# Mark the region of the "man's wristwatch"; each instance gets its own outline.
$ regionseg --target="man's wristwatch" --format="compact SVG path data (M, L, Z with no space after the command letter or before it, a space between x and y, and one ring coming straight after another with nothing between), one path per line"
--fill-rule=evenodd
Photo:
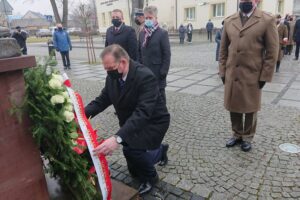
M123 141L121 137L117 135L113 136L115 137L118 144L122 144Z

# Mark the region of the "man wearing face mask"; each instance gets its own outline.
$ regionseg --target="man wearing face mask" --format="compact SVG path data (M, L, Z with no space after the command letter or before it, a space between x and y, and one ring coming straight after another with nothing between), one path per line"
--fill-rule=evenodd
M143 31L145 19L144 14L142 10L138 10L135 14L135 22L137 26L136 30L137 40L139 40L139 36L141 31Z
M107 29L106 36L105 47L106 47L113 44L117 44L119 45L126 50L132 60L137 60L137 40L135 31L132 27L125 25L124 20L123 13L120 9L116 9L114 10L113 10L111 15L112 21L113 26L112 26Z
M146 67L130 59L128 55L124 49L118 45L112 45L105 48L101 55L104 67L108 74L104 88L99 96L85 107L85 113L88 118L93 117L104 110L112 104L115 108L119 121L120 128L115 135L106 140L94 150L95 154L111 155L113 151L117 149L120 144L123 145L123 152L126 159L129 171L133 177L136 177L141 183L139 190L139 194L144 194L150 191L155 183L158 181L158 176L154 165L157 163L162 166L166 165L168 161L167 152L168 148L168 144L161 144L164 137L168 129L170 121L170 117L167 108L160 95L158 86L154 74Z
M138 48L139 46L139 61L144 65L150 69L156 75L162 97L166 103L165 86L166 88L166 78L169 70L171 55L169 39L168 32L165 30L159 27L157 19L157 8L154 6L149 6L144 9L145 23L144 30L140 34L139 43Z
M17 26L16 29L17 30L13 33L12 38L16 39L16 40L20 47L23 55L27 55L27 48L26 41L28 36L26 32L22 30L20 26Z
M264 12L257 8L257 4L260 0L240 0L239 6L241 11L228 17L224 21L224 27L222 35L219 62L219 74L225 86L224 99L224 106L230 113L233 134L232 138L227 141L226 146L232 147L240 143L242 151L249 151L252 147L251 143L256 131L257 117L257 113L260 109L261 105L261 97L262 89L266 82L271 82L279 50L279 40L275 17L270 14Z
M72 49L72 45L71 42L69 35L63 28L62 24L57 24L57 30L54 32L53 37L53 44L57 51L59 51L61 55L63 61L64 69L71 69L70 64L69 51L73 50Z

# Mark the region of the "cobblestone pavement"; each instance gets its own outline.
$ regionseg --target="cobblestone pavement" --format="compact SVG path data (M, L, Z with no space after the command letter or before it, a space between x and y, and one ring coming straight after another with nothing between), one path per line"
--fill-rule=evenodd
M172 65L167 79L168 83L167 91L172 91L199 96L208 96L222 99L224 90L222 83L218 76L218 71L217 62L215 61L214 52L215 44L196 44L181 46L175 45L172 49L173 56L172 59ZM268 83L264 88L262 102L269 104L298 107L300 109L300 63L292 60L292 56L286 56L283 61L280 73L275 73L272 83ZM97 65L92 66L87 64L83 64L79 61L73 61L73 69L69 71L72 76L77 79L91 80L104 82L105 80L106 73L101 66Z
M214 61L214 54L212 45L203 44L180 47L172 47L173 59L168 81L169 83L167 95L168 106L172 117L171 124L164 141L170 144L169 156L170 162L165 168L157 167L161 181L152 194L145 199L227 199L300 199L300 154L291 154L281 151L278 146L283 143L300 144L300 111L297 107L300 101L300 67L299 63L285 59L282 65L282 72L274 77L274 82L264 89L264 104L258 116L258 128L253 144L253 148L249 153L242 152L238 146L230 149L225 148L225 142L231 135L229 114L225 110L223 106L222 86L216 75L217 65ZM103 85L105 73L99 66L86 66L74 62L72 70L68 72L76 89L81 93L87 103L99 94ZM92 119L93 127L99 129L99 136L106 137L115 133L119 127L113 109L109 108L103 113ZM125 160L120 149L108 158L113 171L112 177L134 185L128 174ZM161 198L154 195L156 191L162 194Z

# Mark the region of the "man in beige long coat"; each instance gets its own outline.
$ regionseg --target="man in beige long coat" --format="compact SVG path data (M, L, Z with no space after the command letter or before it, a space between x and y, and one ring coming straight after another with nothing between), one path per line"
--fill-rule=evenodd
M278 55L279 47L278 34L276 24L275 17L260 10L256 7L259 0L240 0L240 11L233 15L225 19L224 28L221 42L219 74L225 86L224 104L226 109L230 112L233 133L233 137L226 143L226 147L232 147L240 143L242 151L249 151L251 148L251 142L256 131L257 113L260 109L261 103L261 91L265 83L271 81ZM243 115L246 118L243 120Z

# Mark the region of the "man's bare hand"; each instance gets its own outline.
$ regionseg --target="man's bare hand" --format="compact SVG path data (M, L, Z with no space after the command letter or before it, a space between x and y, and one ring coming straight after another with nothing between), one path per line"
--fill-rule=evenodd
M113 151L114 151L118 148L119 144L117 142L115 137L111 137L106 140L100 145L93 150L93 155L96 156L99 154L108 155L112 155Z

